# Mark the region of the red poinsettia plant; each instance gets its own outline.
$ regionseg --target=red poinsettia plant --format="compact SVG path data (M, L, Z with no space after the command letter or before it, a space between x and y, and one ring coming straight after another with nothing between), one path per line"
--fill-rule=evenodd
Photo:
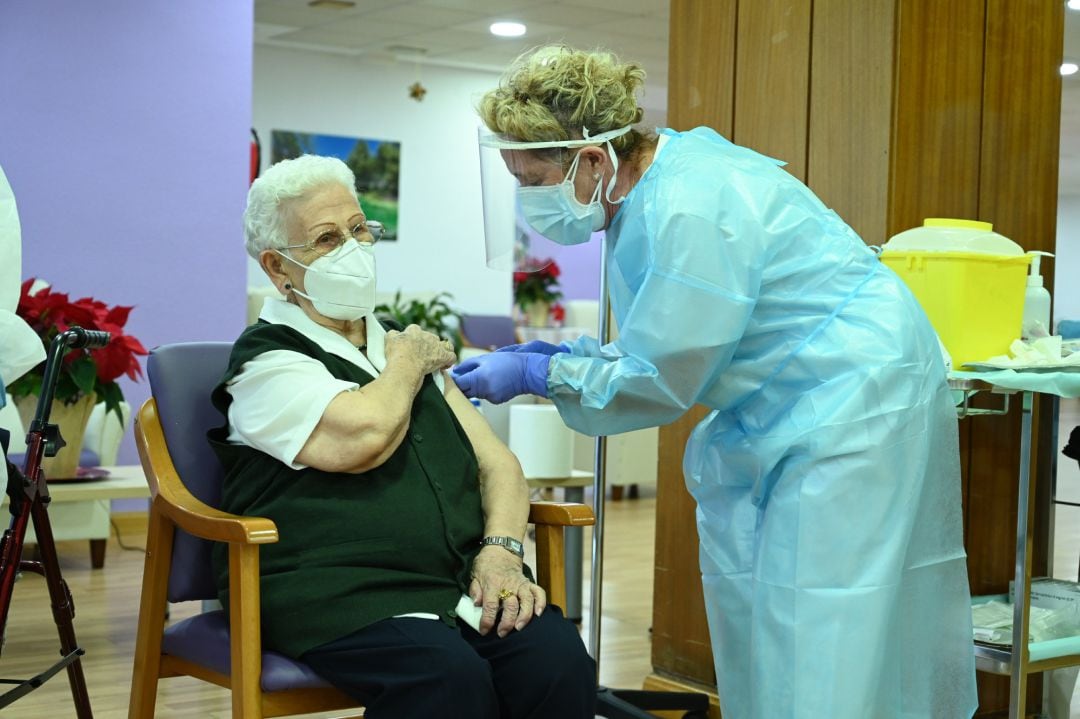
M550 305L562 298L562 293L558 289L558 279L561 273L558 264L550 259L538 259L527 256L521 265L521 269L513 273L513 291L515 303L524 311L528 305L540 302Z
M54 292L49 286L30 293L35 280L31 278L23 283L16 313L35 330L47 350L56 336L73 326L110 333L111 338L107 346L97 349L72 349L65 355L54 395L54 400L71 404L92 393L96 395L96 402L105 402L107 411L113 411L121 418L120 406L123 396L117 381L122 374L136 381L143 375L137 356L149 354L137 339L122 332L132 307L118 305L111 307L100 301L87 297L71 301L66 293ZM8 390L16 400L29 395L39 395L42 383L44 367L43 363L8 386Z

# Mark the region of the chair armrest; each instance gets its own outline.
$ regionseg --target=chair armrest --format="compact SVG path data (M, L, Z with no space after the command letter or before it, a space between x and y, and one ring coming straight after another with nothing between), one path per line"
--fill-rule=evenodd
M574 503L544 502L535 502L530 505L529 522L536 525L536 572L537 582L547 591L549 602L564 607L566 606L566 582L564 570L565 559L564 552L564 528L576 526L580 527L594 524L593 510L586 505Z
M188 493L186 497L178 497L166 498L159 493L153 497L154 506L183 530L197 537L213 541L246 544L264 544L277 542L279 538L275 523L267 518L231 514L210 507Z
M539 525L562 526L586 526L593 525L595 521L593 510L586 505L575 503L549 502L534 502L530 504L529 523Z
M153 500L154 506L178 526L191 534L208 540L247 544L273 543L279 541L275 522L266 518L235 515L210 507L190 493L181 480L169 455L154 398L150 398L141 407L135 421L135 437L137 447Z

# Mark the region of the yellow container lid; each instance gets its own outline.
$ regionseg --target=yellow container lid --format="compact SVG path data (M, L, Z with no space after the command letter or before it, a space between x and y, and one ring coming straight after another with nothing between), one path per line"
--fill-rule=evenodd
M991 223L973 220L950 218L926 218L922 226L909 229L894 235L882 248L883 252L958 252L1005 256L1022 256L1025 252L1020 245L998 233L993 232Z
M925 218L923 224L924 227L946 227L963 228L987 232L993 232L993 227L992 223L974 220L959 219L953 218Z

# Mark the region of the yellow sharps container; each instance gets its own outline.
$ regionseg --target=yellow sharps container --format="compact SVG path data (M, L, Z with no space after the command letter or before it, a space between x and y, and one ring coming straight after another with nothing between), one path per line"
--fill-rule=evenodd
M1020 337L1027 271L1031 259L1017 243L993 231L993 224L970 220L929 218L920 226L897 234L883 246L880 259L902 279L919 301L952 358L954 368L1006 354L1012 341Z

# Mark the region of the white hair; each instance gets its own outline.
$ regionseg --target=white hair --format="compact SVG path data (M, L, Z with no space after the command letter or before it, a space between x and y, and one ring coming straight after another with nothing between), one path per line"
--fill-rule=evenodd
M257 260L263 250L283 247L289 244L288 237L281 208L284 202L304 196L315 188L335 183L346 187L356 197L355 177L351 169L339 158L311 155L303 155L296 158L281 161L275 164L253 182L249 190L244 217L245 242L248 254Z

